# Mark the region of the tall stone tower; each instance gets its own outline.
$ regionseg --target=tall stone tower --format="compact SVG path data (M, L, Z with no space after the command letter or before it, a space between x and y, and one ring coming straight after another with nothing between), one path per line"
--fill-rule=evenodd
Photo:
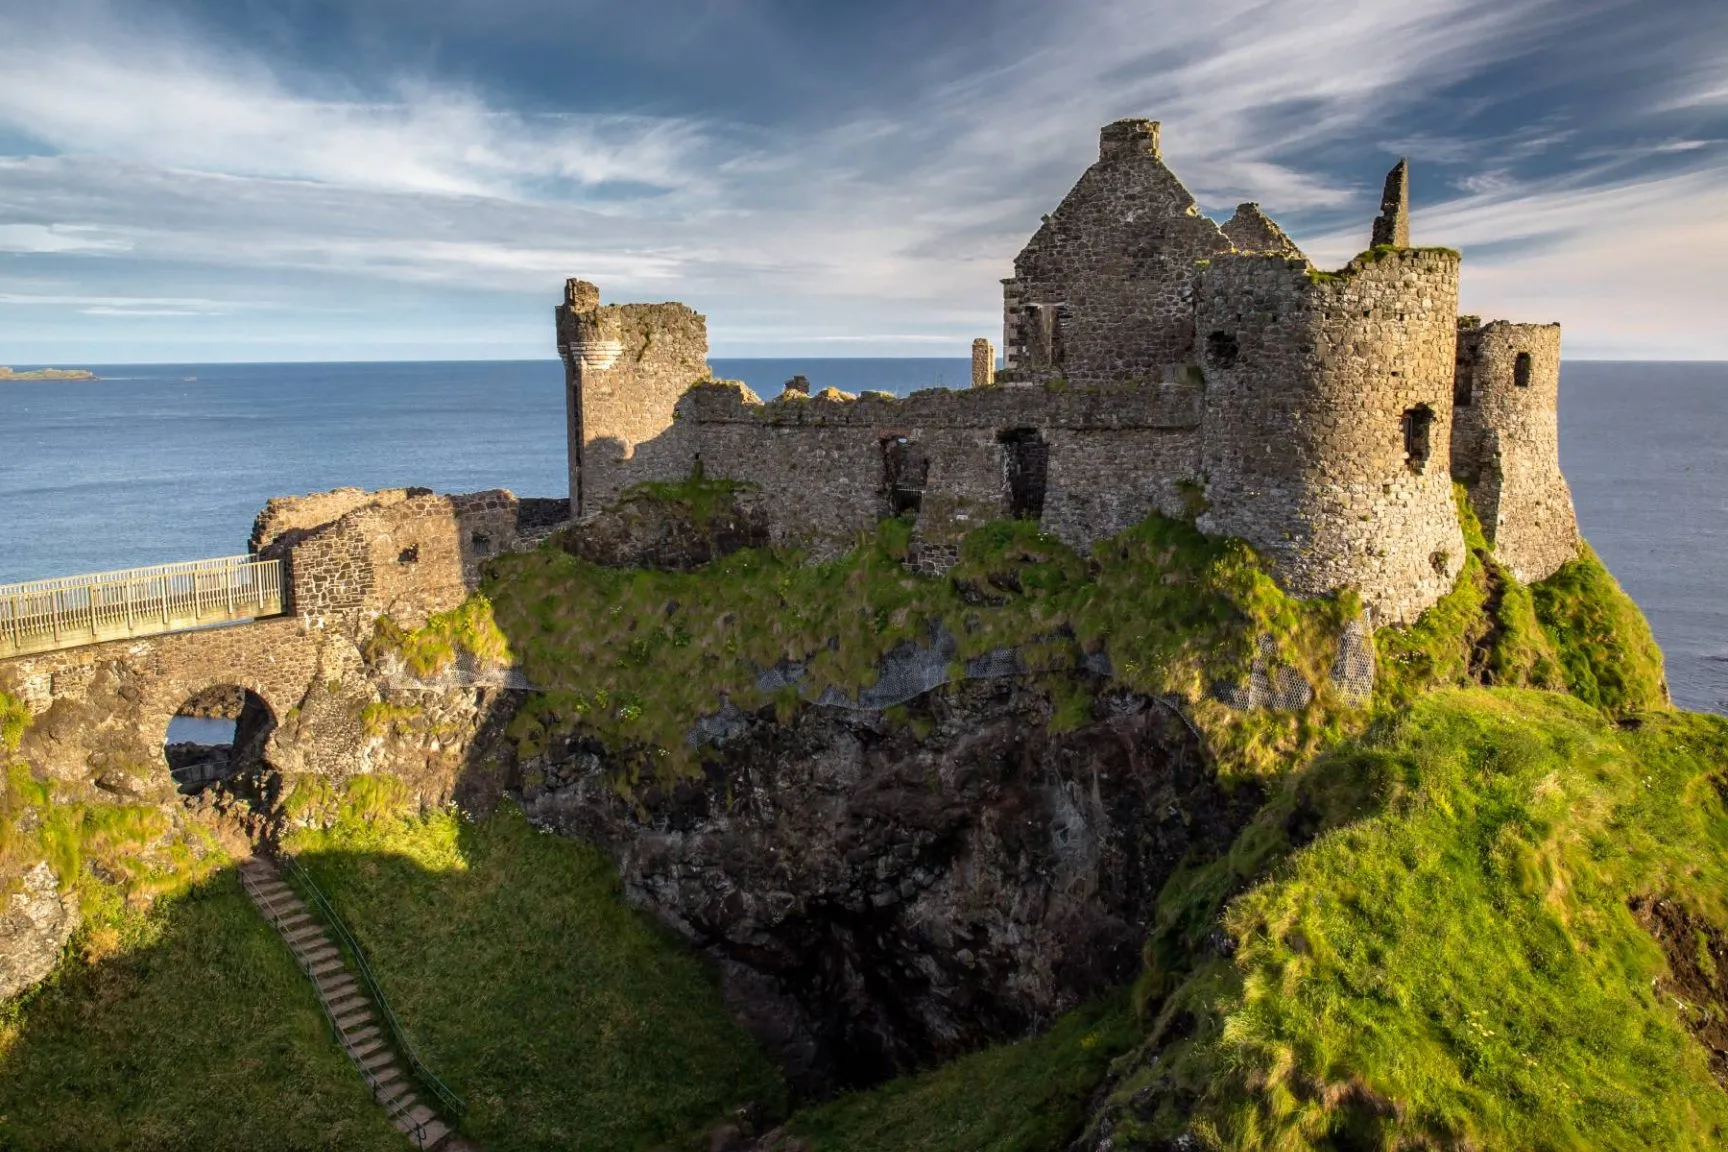
M571 512L576 518L601 510L630 484L653 480L678 480L688 475L690 456L673 422L675 403L693 383L709 376L705 317L678 303L601 305L597 286L574 278L566 283L566 300L556 311L558 353L565 364Z
M1373 626L1408 622L1450 589L1463 564L1465 548L1453 507L1449 461L1460 259L1454 252L1400 247L1365 253L1337 274L1316 275L1305 262L1265 253L1217 256L1200 272L1195 307L1206 385L1201 461L1207 508L1196 522L1208 534L1241 537L1268 558L1281 585L1297 596L1317 596L1350 586L1359 591Z
M1499 561L1526 583L1543 579L1577 555L1580 539L1570 492L1559 465L1557 423L1561 326L1493 322L1482 326L1465 317L1458 331L1451 456L1453 477L1467 485L1472 506Z

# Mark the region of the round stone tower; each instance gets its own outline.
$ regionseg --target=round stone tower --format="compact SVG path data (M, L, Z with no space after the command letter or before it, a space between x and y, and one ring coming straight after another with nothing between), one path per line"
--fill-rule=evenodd
M1560 369L1560 326L1492 322L1484 326L1466 317L1459 324L1450 458L1453 476L1468 486L1471 504L1497 557L1520 581L1533 582L1544 578L1578 554L1580 539L1571 497L1558 460L1557 407Z
M1449 458L1460 258L1448 250L1381 247L1360 256L1339 273L1315 273L1306 261L1265 254L1215 256L1198 274L1196 332L1207 384L1201 458L1207 507L1197 524L1205 533L1242 537L1268 559L1281 585L1296 596L1317 596L1348 587L1360 594L1373 626L1409 622L1452 587L1466 553L1453 502Z

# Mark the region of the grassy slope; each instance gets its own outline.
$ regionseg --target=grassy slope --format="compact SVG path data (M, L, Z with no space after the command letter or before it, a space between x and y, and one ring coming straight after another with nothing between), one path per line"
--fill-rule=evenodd
M335 1043L314 994L282 943L251 907L233 874L225 870L184 894L161 899L149 913L124 912L108 919L99 938L84 934L86 947L102 940L106 955L69 958L45 986L0 1007L0 1148L166 1150L344 1149L400 1152L401 1139L372 1104L363 1084Z
M715 985L696 960L622 900L613 866L596 848L533 831L518 813L507 807L477 825L452 814L346 820L331 831L301 833L294 847L366 947L387 994L429 1067L468 1103L464 1130L486 1148L628 1150L686 1136L750 1100L777 1111L784 1093L770 1064L724 1012Z
M1292 780L1243 842L1277 845L1294 812L1305 811L1333 830L1269 868L1270 878L1229 904L1223 920L1237 951L1203 964L1163 999L1155 987L1152 1047L1161 1057L1117 1089L1119 1099L1142 1092L1141 1136L1172 1136L1194 1120L1209 1145L1232 1148L1447 1146L1547 1148L1715 1148L1728 1132L1728 1103L1674 1007L1651 992L1663 958L1626 908L1634 896L1670 896L1714 924L1728 923L1728 820L1716 785L1728 760L1728 720L1674 712L1647 716L1636 730L1621 731L1580 702L1555 694L1474 690L1433 695L1356 746L1338 751Z
M1112 1059L1133 1045L1140 1035L1124 995L1116 995L1070 1013L1039 1036L975 1053L923 1074L902 1078L868 1091L851 1094L798 1113L789 1127L816 1152L1038 1152L1063 1146L1084 1119L1086 1105Z

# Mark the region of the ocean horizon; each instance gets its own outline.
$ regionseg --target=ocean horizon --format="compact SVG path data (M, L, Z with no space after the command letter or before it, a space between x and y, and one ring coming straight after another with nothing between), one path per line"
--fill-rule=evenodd
M244 551L252 519L268 498L346 486L377 488L417 485L454 492L506 487L523 496L562 496L567 492L562 364L546 360L380 361L40 365L93 370L101 380L0 382L0 583L233 554ZM1560 451L1585 536L1648 616L1666 653L1673 696L1684 707L1728 713L1728 602L1714 580L1728 565L1728 446L1715 433L1720 404L1728 392L1728 361L1564 361L1560 400ZM715 376L741 380L768 399L795 373L807 376L813 390L908 392L927 387L969 387L970 358L711 358Z

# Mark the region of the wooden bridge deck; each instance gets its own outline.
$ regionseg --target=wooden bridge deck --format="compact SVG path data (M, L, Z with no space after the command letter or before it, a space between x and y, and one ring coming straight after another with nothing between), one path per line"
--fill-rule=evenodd
M237 556L0 586L0 658L53 651L99 642L151 636L225 623L281 615L285 605L282 561Z

